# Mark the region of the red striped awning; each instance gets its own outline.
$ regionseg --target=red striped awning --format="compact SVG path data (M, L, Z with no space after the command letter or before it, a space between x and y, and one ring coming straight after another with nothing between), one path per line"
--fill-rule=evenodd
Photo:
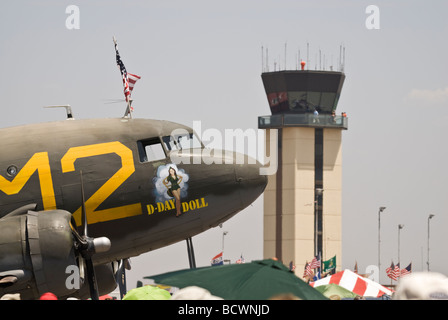
M335 274L316 281L309 284L314 287L333 283L339 285L352 292L360 296L369 297L380 297L385 294L388 295L392 295L392 291L385 287L375 282L370 279L363 277L349 270L345 270Z

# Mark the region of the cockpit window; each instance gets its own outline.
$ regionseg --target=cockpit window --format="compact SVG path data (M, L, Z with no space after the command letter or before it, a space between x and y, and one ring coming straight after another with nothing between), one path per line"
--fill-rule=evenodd
M178 149L175 142L174 138L170 136L166 136L162 138L162 139L168 151L176 150Z
M164 136L162 139L168 151L177 150L197 148L202 148L202 145L200 141L194 133L190 133L186 132L187 133L170 136Z
M141 162L148 162L160 160L167 158L161 142L159 138L155 138L138 141L138 147L140 159Z

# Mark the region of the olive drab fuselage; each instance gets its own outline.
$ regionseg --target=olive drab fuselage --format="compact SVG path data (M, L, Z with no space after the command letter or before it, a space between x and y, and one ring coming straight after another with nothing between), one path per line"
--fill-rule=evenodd
M98 265L135 256L191 237L225 221L252 203L263 191L266 185L266 177L259 174L260 164L239 164L220 161L223 155L218 152L214 154L207 153L205 159L202 145L189 127L167 121L119 118L113 119L68 120L0 129L0 234L3 227L2 221L13 218L11 212L26 205L35 204L35 212L49 215L64 210L73 215L77 227L81 226L81 210L83 197L90 234L95 237L108 237L111 241L111 248L106 252L95 255L94 262ZM169 191L170 185L163 182L170 173L181 176L179 195L182 214L176 218L176 200ZM0 257L0 278L5 268L1 263L9 257Z

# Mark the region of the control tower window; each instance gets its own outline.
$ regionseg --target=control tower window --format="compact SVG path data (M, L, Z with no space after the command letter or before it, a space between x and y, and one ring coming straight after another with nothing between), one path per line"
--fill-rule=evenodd
M303 112L310 111L310 106L308 105L307 98L307 92L302 91L302 92L289 92L290 109L297 111L301 111Z
M314 108L317 108L321 106L320 100L321 96L321 92L308 92L307 96L307 100L310 105L312 106L312 110L314 110Z
M165 159L166 155L161 142L159 138L155 138L145 140L137 141L139 153L141 163L142 162L150 162Z
M320 112L329 114L335 109L336 101L336 93L330 92L308 91L299 91L295 92L293 91L288 93L289 99L289 108L295 112L302 113L306 113L313 112L315 108Z
M330 110L332 111L334 110L335 104L336 94L331 92L322 92L321 101L320 103L322 107L326 110Z

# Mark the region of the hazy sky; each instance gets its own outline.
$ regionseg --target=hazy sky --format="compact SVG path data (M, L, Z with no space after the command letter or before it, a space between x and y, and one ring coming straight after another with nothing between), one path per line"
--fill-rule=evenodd
M428 214L436 214L431 221L431 270L448 274L448 260L444 246L447 241L448 210L448 150L446 129L448 125L448 45L446 41L448 3L442 0L422 1L301 1L297 0L159 1L71 1L49 0L44 1L10 1L3 3L0 13L0 53L3 76L0 80L2 103L0 127L64 119L64 110L42 109L45 105L71 104L75 118L121 117L125 111L123 103L107 104L110 100L123 98L121 77L116 65L112 36L117 38L121 56L128 71L142 77L134 89L134 117L165 119L192 126L194 121L201 121L202 129L257 129L257 117L270 114L261 79L262 65L261 48L268 48L271 71L275 62L284 68L286 43L286 68L295 69L298 51L304 57L308 42L310 46L310 68L314 70L319 50L325 55L326 66L337 65L340 44L346 47L345 82L337 112L347 111L350 129L343 132L343 252L342 267L352 269L356 260L362 273L368 265L377 264L378 228L378 207L387 206L381 217L381 261L383 270L398 257L398 224L405 224L401 232L401 267L411 262L415 271L426 269ZM225 238L225 258L234 261L242 254L247 261L263 258L262 241L263 225L261 196L254 204L224 224L223 229L215 228L193 238L197 266L205 266L222 248L223 231L229 231ZM179 243L132 259L133 270L128 273L128 289L144 276L188 267L186 242ZM368 29L365 24L370 15L365 9L373 3L379 10L379 29ZM79 29L67 29L68 5L79 7ZM382 282L388 282L382 270Z

